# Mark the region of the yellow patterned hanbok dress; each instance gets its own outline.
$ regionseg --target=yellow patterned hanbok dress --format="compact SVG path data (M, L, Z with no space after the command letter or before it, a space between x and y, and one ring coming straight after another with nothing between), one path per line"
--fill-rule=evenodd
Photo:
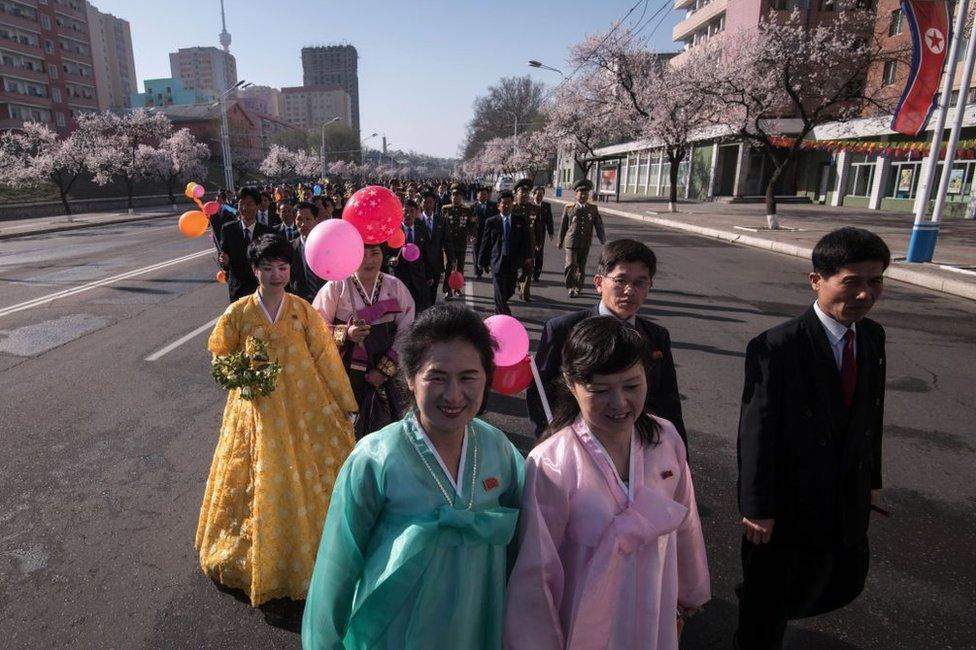
M218 442L204 496L195 542L203 572L223 585L245 591L254 607L274 598L305 599L335 478L355 443L353 428L345 414L358 408L334 341L321 316L306 301L286 293L276 320L272 324L256 293L232 303L220 318L207 344L214 355L225 355L243 348L249 337L267 342L270 358L282 365L274 392L250 401L240 398L238 388L229 392Z

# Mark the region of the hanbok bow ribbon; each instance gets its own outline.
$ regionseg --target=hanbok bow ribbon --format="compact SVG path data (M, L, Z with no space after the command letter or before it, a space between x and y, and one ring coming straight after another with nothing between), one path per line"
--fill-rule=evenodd
M511 508L499 507L477 511L456 509L447 505L439 507L437 524L441 533L437 544L441 546L451 546L477 544L506 545L514 536L518 518L518 510Z
M617 514L606 529L592 556L588 567L580 601L575 610L577 614L570 630L567 648L607 648L611 639L610 623L613 617L607 615L607 611L615 606L619 585L633 567L629 558L643 547L675 531L684 520L688 512L686 507L652 488L642 486L637 488L634 500L621 512Z
M356 313L357 318L364 320L366 324L371 325L384 316L388 314L395 314L402 313L402 309L398 301L392 298L381 300L357 310Z

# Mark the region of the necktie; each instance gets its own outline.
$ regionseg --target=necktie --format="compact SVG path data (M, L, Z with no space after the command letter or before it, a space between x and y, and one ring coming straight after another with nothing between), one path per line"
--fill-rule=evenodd
M855 340L855 333L852 329L848 329L844 336L845 343L843 350L841 368L841 378L844 403L846 408L850 408L852 403L857 381L857 369L854 350Z
M413 231L413 227L412 226L408 226L407 231L407 243L414 243Z
M502 254L507 255L509 251L510 223L508 216L503 219L503 237Z
M244 230L244 237L245 251L251 242L251 233L250 229L246 228Z

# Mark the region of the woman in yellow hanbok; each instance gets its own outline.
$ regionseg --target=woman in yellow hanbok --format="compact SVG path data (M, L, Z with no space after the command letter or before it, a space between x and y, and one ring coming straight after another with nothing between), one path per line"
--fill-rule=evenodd
M270 359L282 366L272 393L246 401L238 388L229 392L218 442L204 496L195 542L203 572L222 585L245 591L254 607L275 598L305 599L336 475L355 443L349 415L357 410L356 402L334 341L321 316L306 301L283 291L288 282L292 247L282 236L262 235L248 248L248 258L260 283L257 292L233 302L220 318L208 342L209 350L215 355L225 355L244 349L252 338L266 342Z

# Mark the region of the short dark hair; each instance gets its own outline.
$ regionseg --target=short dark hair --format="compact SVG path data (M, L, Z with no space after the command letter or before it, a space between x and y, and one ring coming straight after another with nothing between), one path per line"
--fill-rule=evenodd
M310 210L313 217L318 217L318 207L313 203L306 201L301 201L296 206L296 212L301 210L306 209Z
M263 234L252 241L247 250L247 259L250 265L257 266L267 261L277 260L291 263L293 248L286 238L277 233Z
M890 250L883 240L877 235L865 229L853 227L845 227L833 231L823 236L815 246L812 255L812 263L814 271L824 277L830 277L845 265L868 261L877 261L882 263L884 270L890 265Z
M410 207L414 208L418 207L416 201L412 199L407 199L403 202L404 207Z
M238 190L237 197L237 201L238 203L249 196L256 204L260 203L261 198L261 194L257 188L251 187L242 187Z
M471 309L459 304L440 303L424 310L416 319L409 330L398 343L399 358L404 378L413 377L419 372L432 345L457 340L469 343L477 350L486 376L485 392L478 414L484 413L491 388L494 366L494 352L497 346L487 327L479 316Z
M596 275L606 276L618 265L624 263L643 263L647 268L652 279L656 273L656 254L646 245L636 240L624 238L612 241L603 247L598 263Z
M613 374L625 371L636 364L641 364L646 376L652 364L652 359L649 342L638 330L612 316L595 316L583 320L574 327L562 348L562 375L555 383L555 402L552 421L545 435L547 437L572 424L580 413L579 404L569 390L567 382L589 384L596 374ZM643 409L636 419L635 426L641 443L646 446L656 445L659 441L660 425Z
M324 207L327 202L330 205L334 208L335 208L335 201L330 197L325 195L321 195L320 197L322 201Z

